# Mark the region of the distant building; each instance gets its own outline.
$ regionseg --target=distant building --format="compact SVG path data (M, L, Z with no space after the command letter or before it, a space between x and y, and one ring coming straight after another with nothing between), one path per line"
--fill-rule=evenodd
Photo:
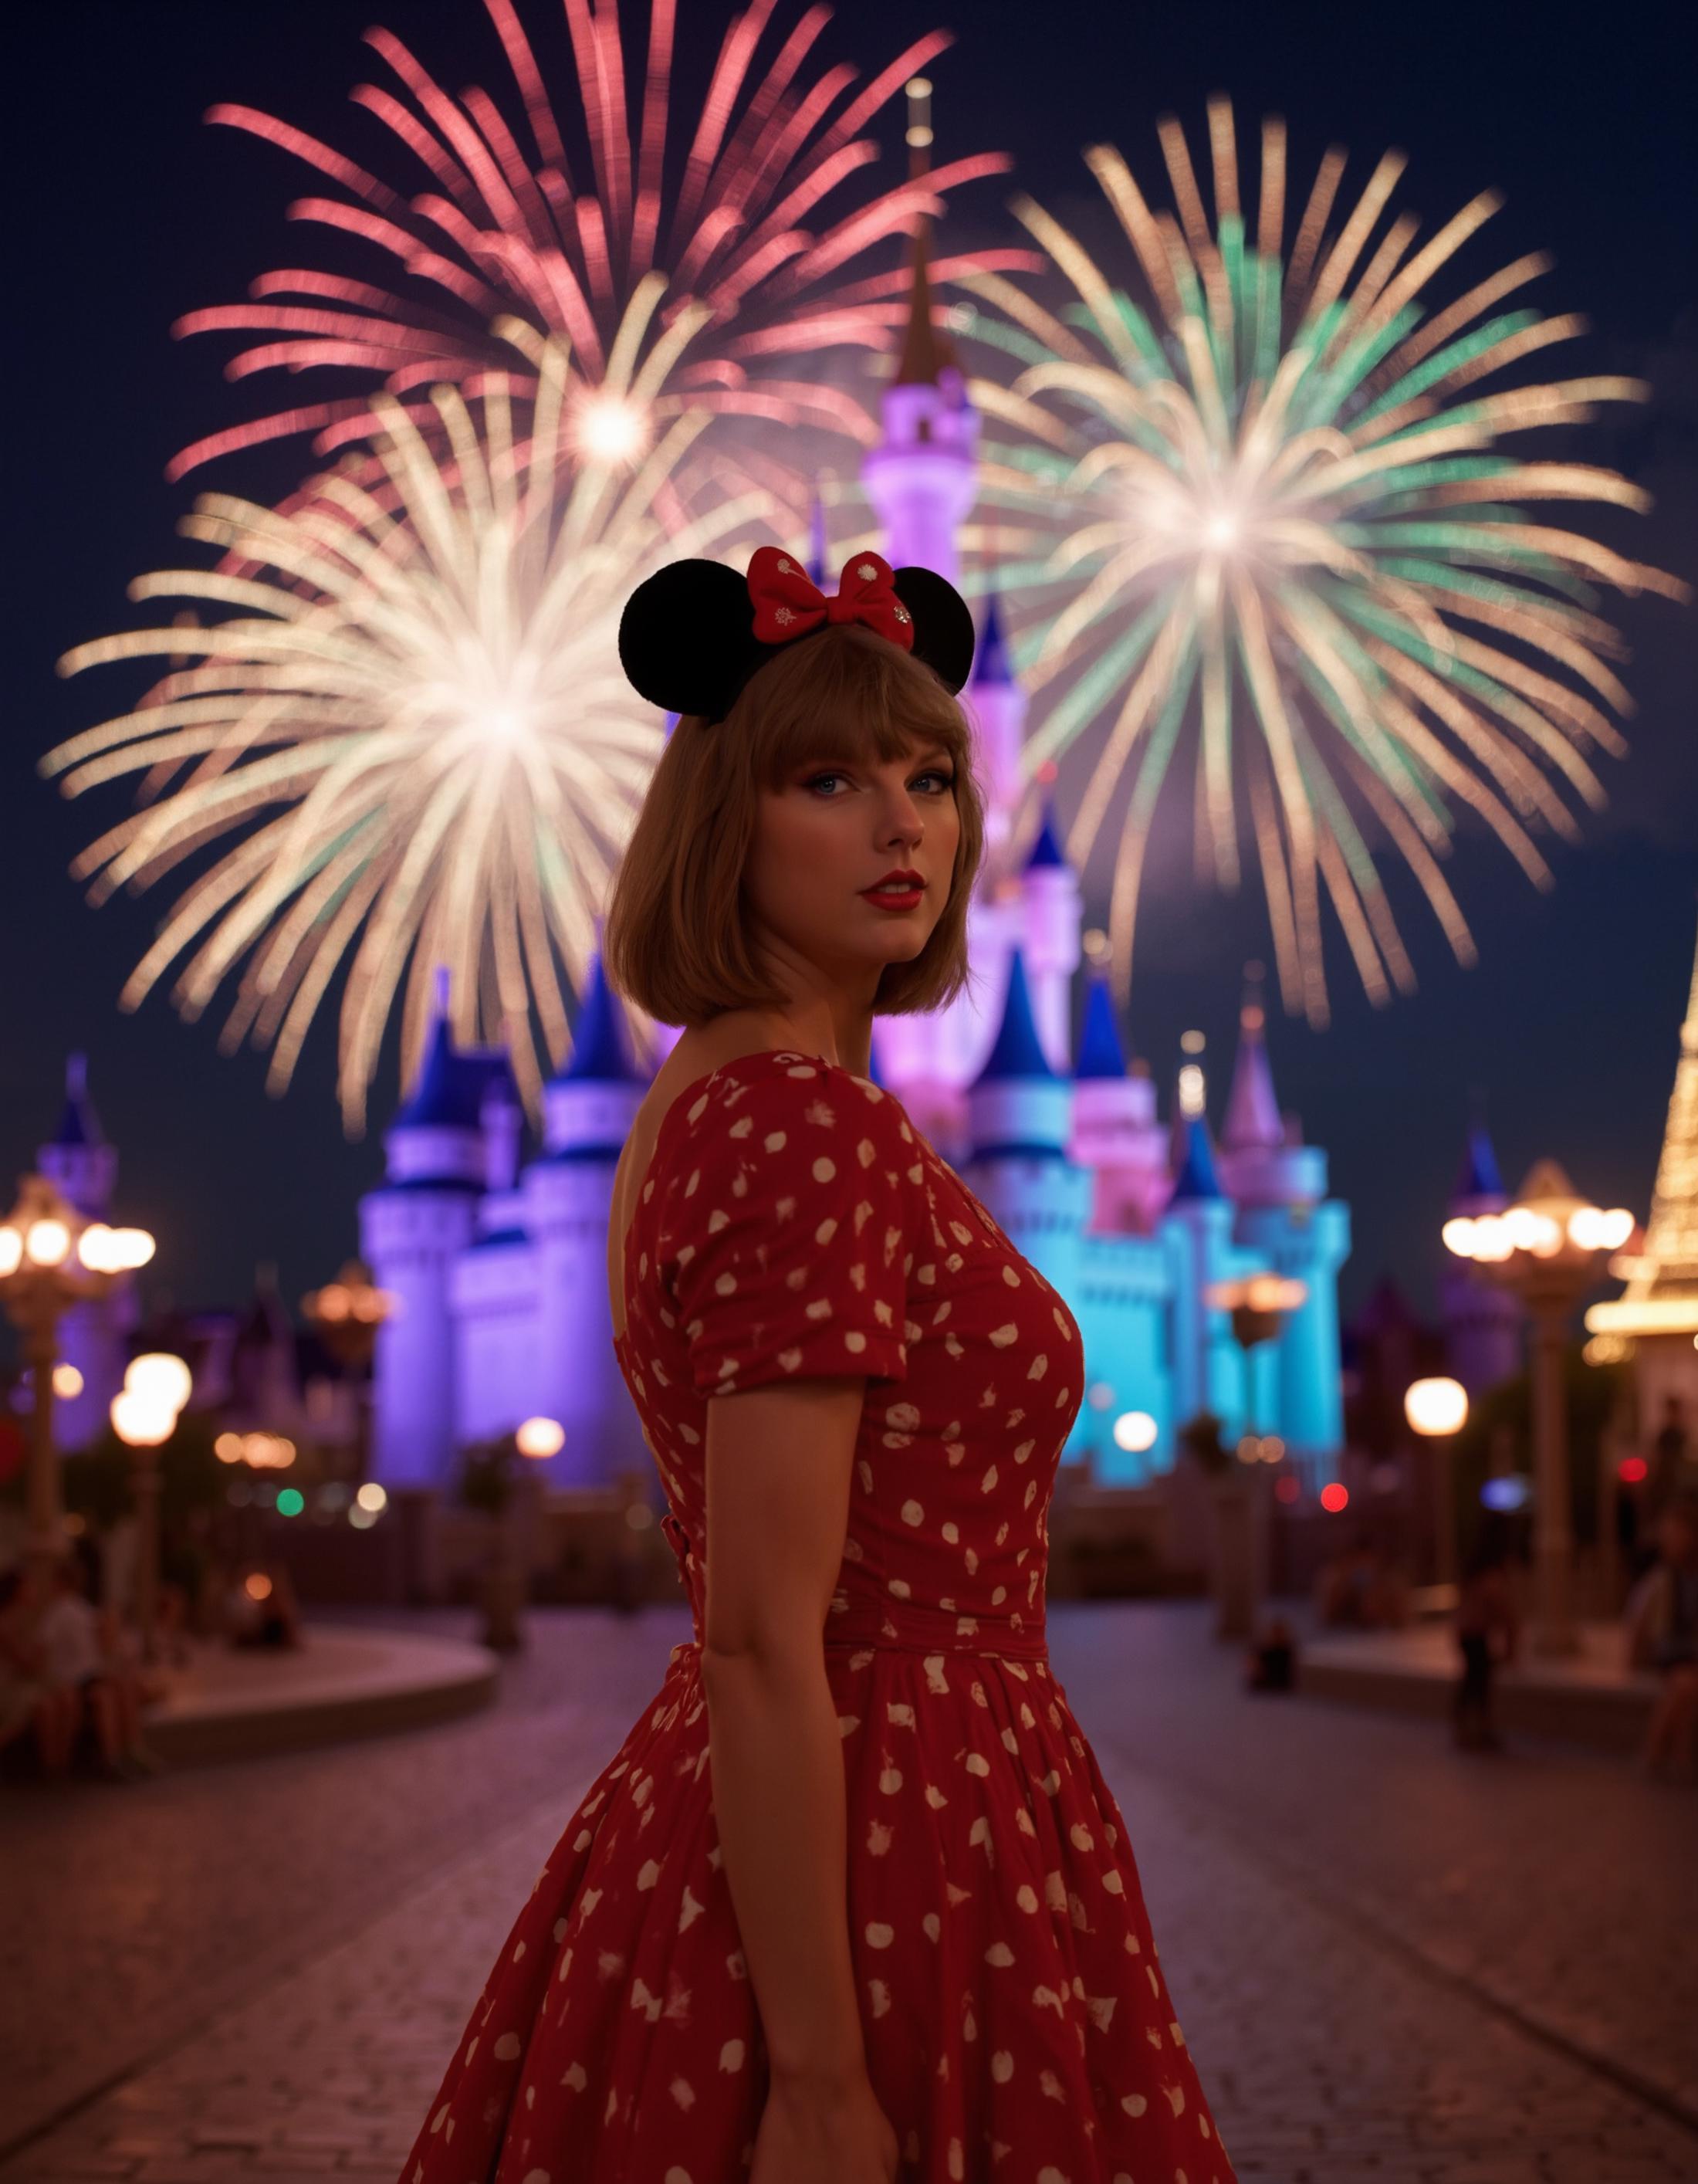
M1669 1401L1680 1404L1694 1446L1698 1446L1698 961L1695 961L1648 1223L1639 1251L1619 1254L1611 1264L1626 1281L1620 1298L1589 1308L1585 1323L1595 1338L1634 1357L1641 1430L1649 1435L1662 1428Z
M115 1275L104 1297L78 1302L65 1312L59 1322L58 1358L81 1374L81 1390L73 1396L55 1396L53 1438L60 1451L77 1451L97 1439L108 1427L111 1401L121 1391L138 1311L132 1273ZM92 1220L110 1221L118 1172L118 1151L106 1139L88 1090L86 1056L74 1052L68 1059L64 1102L53 1138L37 1148L37 1167L81 1213Z
M1278 1106L1259 1001L1246 1001L1218 1146L1209 1131L1200 1070L1193 1108L1164 1128L1147 1068L1129 1062L1105 978L1088 972L1077 1049L1071 1034L1082 948L1082 894L1046 808L1029 844L1015 842L1026 699L1012 672L994 595L985 608L972 680L965 694L988 804L986 867L969 916L970 989L942 1011L877 1021L871 1069L1074 1310L1085 1339L1088 1395L1064 1460L1089 1462L1103 1484L1135 1484L1172 1465L1177 1427L1203 1407L1219 1413L1229 1440L1247 1430L1281 1436L1317 1485L1333 1475L1342 1439L1337 1273L1350 1247L1348 1207L1328 1195L1326 1156ZM361 1203L362 1249L377 1282L400 1301L378 1335L373 1471L387 1486L450 1486L463 1446L539 1414L559 1420L566 1440L545 1468L557 1484L598 1485L643 1459L640 1430L613 1352L606 1280L607 1233L614 1170L650 1078L634 1064L622 1011L596 960L580 1007L571 1060L545 1090L542 1149L523 1161L521 1109L504 1052L454 1047L442 988L415 1089L387 1133L387 1179ZM916 243L909 330L863 476L895 566L914 561L954 574L956 529L974 501L978 421L945 339L932 324L923 235ZM1245 1355L1207 1295L1212 1284L1267 1268L1303 1281L1307 1297L1272 1341ZM1131 1412L1155 1420L1154 1447L1121 1446L1114 1423ZM820 574L827 553L816 510L813 558Z

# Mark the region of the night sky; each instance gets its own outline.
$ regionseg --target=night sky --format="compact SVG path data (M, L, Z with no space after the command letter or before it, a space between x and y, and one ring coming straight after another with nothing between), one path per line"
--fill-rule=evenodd
M374 20L397 31L451 90L477 81L510 103L498 45L476 0L61 1L10 20L5 147L11 300L7 698L0 734L0 1172L22 1172L58 1114L65 1051L86 1048L96 1106L121 1156L119 1213L160 1237L148 1295L191 1307L241 1300L268 1258L292 1303L357 1246L357 1195L377 1178L398 1066L391 1035L365 1141L344 1140L333 1095L334 1008L323 1011L287 1099L264 1094L265 1055L215 1050L227 1001L186 1025L160 986L133 1016L115 998L182 878L92 909L67 872L73 855L131 807L123 783L68 801L33 771L42 751L142 694L145 675L111 667L62 682L53 664L67 646L142 621L123 595L131 577L174 558L175 521L209 485L266 497L298 482L305 443L164 482L165 460L188 439L295 393L275 374L231 387L220 376L233 343L169 337L180 312L238 298L255 273L288 262L372 270L354 246L282 220L307 171L282 153L200 118L219 98L257 104L404 180L376 124L346 100L354 82L387 75L359 35ZM1107 138L1165 202L1155 122L1175 111L1201 159L1204 100L1218 89L1233 99L1243 148L1267 110L1287 117L1294 186L1305 189L1328 142L1347 146L1357 187L1388 144L1411 156L1394 203L1421 212L1426 235L1484 186L1501 188L1506 207L1439 282L1443 300L1527 250L1550 249L1556 264L1527 300L1588 317L1590 333L1547 354L1551 378L1625 370L1652 382L1654 402L1576 437L1573 454L1622 469L1656 498L1649 520L1578 508L1571 521L1634 555L1698 581L1698 277L1694 243L1698 182L1688 12L1441 3L1414 9L962 0L869 0L840 11L818 51L876 69L933 22L954 25L960 42L933 67L939 155L1002 148L1016 174L958 193L949 240L1022 239L1002 207L1017 183L1066 219L1088 220L1096 194L1079 148ZM1695 610L1606 598L1633 651L1623 676L1639 702L1627 760L1601 760L1612 800L1576 847L1550 848L1558 885L1540 895L1483 829L1467 826L1448 871L1482 948L1478 967L1460 970L1411 885L1387 871L1421 990L1379 1011L1363 1001L1337 927L1328 933L1334 1023L1321 1034L1276 1016L1270 1034L1280 1095L1331 1155L1333 1189L1356 1209L1346 1306L1388 1269L1423 1304L1442 1254L1435 1234L1478 1087L1511 1186L1535 1156L1553 1153L1600 1201L1647 1209L1698 922L1698 757L1694 757ZM1204 1028L1216 1073L1227 1066L1242 961L1269 952L1259 886L1228 902L1162 875L1141 919L1130 1034L1167 1093L1182 1029ZM715 46L727 0L680 0L684 25ZM543 50L556 51L555 0L521 0ZM1107 878L1093 858L1088 908L1106 923ZM1060 809L1070 818L1087 769L1063 766ZM883 130L896 172L901 117L893 109Z

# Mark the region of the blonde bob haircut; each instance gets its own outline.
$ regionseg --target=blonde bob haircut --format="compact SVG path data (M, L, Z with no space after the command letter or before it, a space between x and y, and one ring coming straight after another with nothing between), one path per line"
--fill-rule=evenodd
M911 961L886 966L874 1001L877 1015L927 1012L948 1002L967 985L966 915L984 851L982 792L972 773L971 731L960 707L931 668L867 629L850 624L831 626L789 646L751 677L723 721L710 726L685 716L671 733L654 775L612 888L601 941L604 971L614 988L657 1022L695 1029L732 1009L782 1006L789 997L762 972L747 926L742 880L756 828L760 790L777 792L800 766L817 760L860 766L939 744L953 762L960 834L948 901L922 951Z

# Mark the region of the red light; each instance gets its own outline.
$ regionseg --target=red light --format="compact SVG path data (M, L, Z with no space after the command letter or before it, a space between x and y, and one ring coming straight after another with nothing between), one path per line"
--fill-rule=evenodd
M1281 1502L1289 1504L1295 1502L1299 1497L1300 1491L1300 1483L1295 1478L1289 1475L1279 1478L1275 1484L1276 1496Z
M1619 1478L1625 1483L1635 1484L1647 1477L1648 1467L1646 1462L1643 1457L1634 1456L1622 1459L1617 1466Z
M1342 1483L1333 1482L1323 1486L1319 1497L1323 1508L1333 1513L1339 1513L1347 1507L1350 1498L1348 1490Z

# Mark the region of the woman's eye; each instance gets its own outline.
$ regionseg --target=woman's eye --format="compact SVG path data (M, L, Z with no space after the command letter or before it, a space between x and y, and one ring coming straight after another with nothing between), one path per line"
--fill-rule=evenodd
M928 769L919 779L933 779L942 783L942 789L937 793L943 794L953 788L955 777L954 772L939 769ZM810 788L816 788L819 783L826 779L838 780L848 777L836 770L827 770L812 777L804 784ZM834 798L827 798L821 800L838 800Z

